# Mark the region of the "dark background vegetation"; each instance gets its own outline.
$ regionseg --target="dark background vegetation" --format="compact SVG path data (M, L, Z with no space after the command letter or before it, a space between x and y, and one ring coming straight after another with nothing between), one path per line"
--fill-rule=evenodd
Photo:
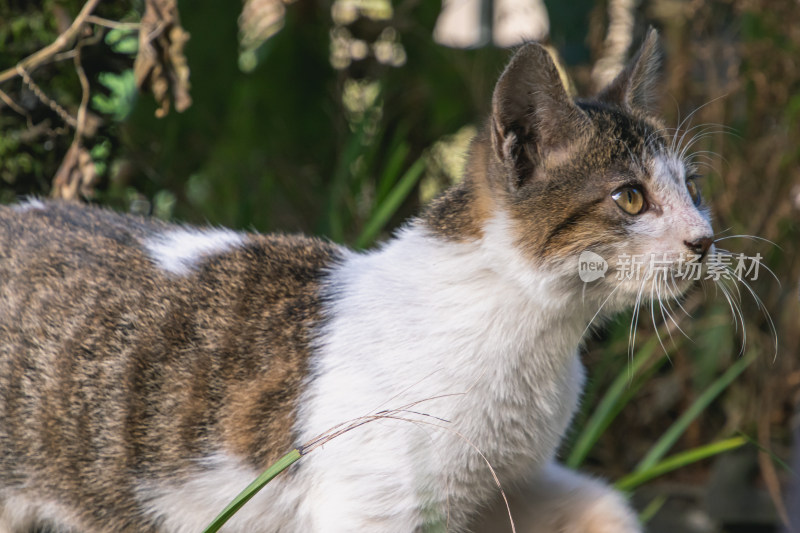
M167 219L263 231L307 232L362 247L385 235L456 177L460 152L488 112L492 87L510 52L488 45L469 50L447 48L434 42L431 34L442 4L433 1L395 0L388 16L362 9L353 20L333 17L330 1L300 0L285 6L285 26L265 42L248 42L239 26L241 2L197 0L180 3L180 23L192 35L184 50L190 70L192 106L156 119L157 100L150 94L137 92L132 67L138 49L136 27L88 24L72 44L30 73L31 84L15 74L0 83L0 202L11 203L23 195L68 195L52 181L59 173L78 182L76 198ZM644 362L637 375L627 376L630 315L621 317L589 344L585 358L591 374L584 408L563 454L569 457L610 383L621 376L629 381L585 455L572 461L616 480L635 470L640 459L714 386L720 386L665 450L673 454L743 435L748 443L729 453L689 464L638 488L634 496L638 506L649 507L657 531L770 531L799 504L782 506L786 484L796 477L789 466L794 411L800 390L798 285L800 258L796 252L800 215L800 7L793 0L646 0L634 7L633 41L638 42L649 23L660 29L665 50L663 113L673 127L694 111L690 125L729 125L731 133L712 127L695 149L708 150L703 187L720 236L755 235L775 243L734 238L724 242L728 250L762 255L781 283L763 273L752 285L775 324L778 339L777 352L767 316L743 288L742 311L747 333L746 345L725 300L710 283L694 291L683 305L692 313L678 321L691 340L662 325L668 361L648 315L637 326L636 352ZM549 42L562 59L580 95L592 91L591 65L602 55L609 18L608 0L546 1L551 23ZM84 4L84 0L0 0L0 71L11 68L64 33ZM84 156L64 164L76 133L64 118L77 117L83 92L72 51L77 41L91 96L78 145ZM141 19L146 2L101 2L93 13L111 21L135 24ZM389 56L350 54L351 39L384 44ZM753 362L729 383L716 381L745 353Z

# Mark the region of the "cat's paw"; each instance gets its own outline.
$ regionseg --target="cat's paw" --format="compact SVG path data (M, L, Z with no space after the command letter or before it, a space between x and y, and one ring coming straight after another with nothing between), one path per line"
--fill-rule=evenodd
M622 494L599 480L567 469L552 462L525 485L507 493L509 508L500 499L488 510L476 519L474 531L478 533L492 533L510 531L509 509L519 533L642 533L643 529L638 520L637 514L631 507Z
M643 529L634 511L620 494L609 490L589 501L584 501L582 505L578 505L571 509L566 508L559 518L558 523L552 532L565 533L642 533Z

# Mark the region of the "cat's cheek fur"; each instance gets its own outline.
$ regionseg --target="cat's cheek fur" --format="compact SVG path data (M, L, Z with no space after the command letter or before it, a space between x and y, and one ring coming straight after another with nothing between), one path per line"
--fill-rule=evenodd
M651 192L658 207L655 216L643 216L641 224L636 226L638 232L646 239L649 234L650 240L641 247L646 247L653 253L679 254L688 252L685 243L713 234L707 210L698 208L693 204L686 187L685 166L674 156L660 155L653 158L649 165L652 177Z

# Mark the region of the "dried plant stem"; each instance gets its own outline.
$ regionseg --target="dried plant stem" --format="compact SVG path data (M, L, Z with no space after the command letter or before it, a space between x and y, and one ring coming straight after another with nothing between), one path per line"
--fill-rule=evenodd
M0 99L8 106L13 110L19 114L30 119L29 114L20 106L9 97L4 91L0 90Z
M82 44L78 43L73 61L80 83L82 91L81 99L75 123L75 134L72 142L62 163L53 180L52 196L67 199L76 199L84 181L88 177L82 172L77 173L72 172L72 168L80 168L80 153L82 149L82 143L86 125L86 119L90 97L90 85L81 62L81 53ZM91 176L87 179L92 180Z
M0 73L0 84L17 76L22 72L28 72L32 71L42 64L45 63L57 54L63 51L67 46L71 44L82 29L88 18L100 2L100 0L88 0L68 29L58 36L54 42L24 59L14 66Z
M91 15L86 18L86 22L94 24L112 29L137 31L141 28L141 23L133 23L119 22L115 21L92 15Z
M18 64L15 68L18 74L22 79L25 84L34 94L38 99L56 113L65 123L74 128L77 128L77 120L68 113L62 106L52 99L47 96L44 92L33 80L21 64Z
M75 137L73 143L80 142L85 131L87 113L90 97L90 85L81 62L80 44L76 50L76 54L73 58L76 72L79 79L82 91L81 100L78 111Z

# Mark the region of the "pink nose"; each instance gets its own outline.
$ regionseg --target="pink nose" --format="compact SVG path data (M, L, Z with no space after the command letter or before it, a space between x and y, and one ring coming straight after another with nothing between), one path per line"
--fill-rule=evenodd
M692 241L684 241L684 243L692 252L704 257L713 242L712 237L703 237Z

